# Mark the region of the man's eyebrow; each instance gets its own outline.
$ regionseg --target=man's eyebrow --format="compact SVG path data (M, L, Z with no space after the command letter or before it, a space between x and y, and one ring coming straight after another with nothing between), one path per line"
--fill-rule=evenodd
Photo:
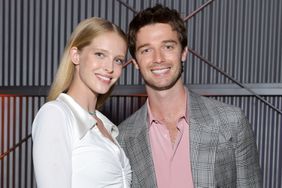
M165 40L161 43L173 43L177 44L177 41L173 40Z
M141 45L137 48L137 51L142 48L150 45L148 44L150 43L146 43Z
M174 40L170 39L169 40L165 40L161 42L165 44L166 43L172 43L177 44L178 42ZM144 47L146 47L150 45L149 43L144 43L146 44L143 44L139 46L138 47L136 50L137 51Z

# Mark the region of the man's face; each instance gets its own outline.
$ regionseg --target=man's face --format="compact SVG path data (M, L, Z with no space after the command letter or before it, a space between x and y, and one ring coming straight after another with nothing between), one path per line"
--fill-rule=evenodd
M145 26L138 31L136 37L136 60L135 65L139 68L142 75L146 83L147 87L157 90L165 90L170 88L176 84L180 79L182 70L181 65L181 61L186 61L187 49L182 50L180 42L178 38L177 32L172 30L171 26L168 24L158 23Z

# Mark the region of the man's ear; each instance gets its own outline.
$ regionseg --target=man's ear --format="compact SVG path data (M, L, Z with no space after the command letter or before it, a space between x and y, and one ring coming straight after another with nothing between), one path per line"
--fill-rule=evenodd
M134 59L131 60L134 65L136 69L139 69L139 66L136 60Z
M185 47L182 53L181 60L182 62L186 61L187 56L188 52L188 48L186 47Z
M72 62L76 65L80 64L79 63L79 49L78 51L77 47L72 47L70 50L70 54Z

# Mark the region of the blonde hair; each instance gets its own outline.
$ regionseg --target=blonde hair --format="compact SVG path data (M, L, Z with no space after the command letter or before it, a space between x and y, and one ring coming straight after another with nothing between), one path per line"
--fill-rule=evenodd
M70 49L73 47L77 47L80 51L86 46L90 45L90 44L94 38L106 32L114 32L123 38L127 44L127 38L125 34L119 27L107 20L101 18L93 17L85 20L79 23L75 29L70 37L68 42L65 48L61 59L60 64L55 77L51 86L47 99L48 101L55 100L61 92L67 92L73 79L75 70L74 64L72 62L70 54ZM113 89L113 86L106 94L100 95L98 97L96 106L97 108L101 107L110 94Z

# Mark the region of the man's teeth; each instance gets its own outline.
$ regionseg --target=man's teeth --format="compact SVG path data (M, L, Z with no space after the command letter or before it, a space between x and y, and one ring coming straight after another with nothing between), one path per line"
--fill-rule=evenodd
M162 74L168 71L169 69L170 68L166 68L164 69L160 69L152 70L153 73L158 74Z

